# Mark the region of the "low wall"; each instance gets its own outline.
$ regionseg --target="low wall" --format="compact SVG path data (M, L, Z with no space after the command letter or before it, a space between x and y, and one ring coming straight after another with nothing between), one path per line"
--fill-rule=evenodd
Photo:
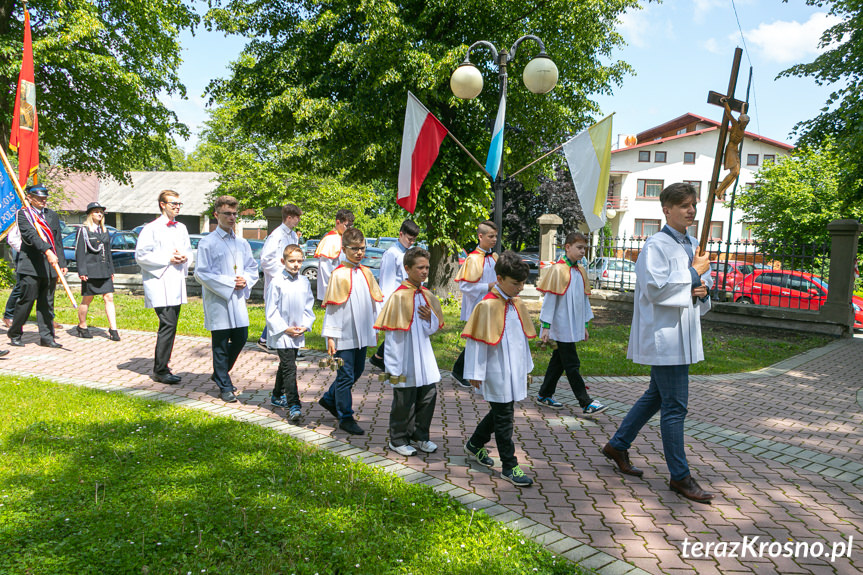
M843 337L851 335L846 325L824 319L819 312L813 311L719 302L714 301L709 312L701 319L708 322L746 326L752 326L821 334L836 337ZM590 297L592 304L631 312L633 308L633 294L599 290L594 290Z

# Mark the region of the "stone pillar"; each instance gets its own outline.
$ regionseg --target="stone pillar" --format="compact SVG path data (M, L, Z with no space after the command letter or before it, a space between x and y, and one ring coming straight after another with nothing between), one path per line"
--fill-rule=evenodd
M555 214L543 214L537 219L540 227L540 252L539 256L541 269L540 274L541 278L546 271L542 266L542 262L548 262L553 260L556 252L556 247L557 229L563 222L562 218Z
M820 316L826 320L842 324L848 327L847 335L853 335L854 312L851 304L855 280L854 272L856 265L859 238L863 227L857 220L849 219L832 221L827 227L831 237L831 245L828 295L825 303L820 310Z
M263 210L263 214L267 222L267 236L282 224L281 209L281 205L276 207L268 207Z

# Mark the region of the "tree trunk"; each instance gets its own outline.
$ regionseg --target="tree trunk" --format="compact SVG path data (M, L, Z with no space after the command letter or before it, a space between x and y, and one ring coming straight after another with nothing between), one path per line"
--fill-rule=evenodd
M430 273L427 281L427 285L431 291L441 299L447 298L451 294L456 294L458 291L454 278L458 270L458 258L457 254L449 255L443 246L431 245L429 250L431 255L430 268Z

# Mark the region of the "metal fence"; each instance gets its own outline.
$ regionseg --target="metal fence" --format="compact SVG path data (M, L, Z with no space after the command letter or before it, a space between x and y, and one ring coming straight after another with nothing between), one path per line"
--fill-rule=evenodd
M714 284L710 296L716 300L750 304L813 310L819 309L827 297L830 244L791 244L753 240L732 242L718 241L709 242L710 266ZM593 288L621 291L632 291L635 287L635 262L647 238L641 237L611 237L600 233L588 248L588 276Z

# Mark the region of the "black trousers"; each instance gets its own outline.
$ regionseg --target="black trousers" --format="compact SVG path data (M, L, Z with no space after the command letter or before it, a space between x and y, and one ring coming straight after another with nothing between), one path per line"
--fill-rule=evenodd
M248 334L248 326L235 328L211 331L213 362L213 379L222 392L231 392L233 387L232 381L229 374L246 342Z
M171 358L181 306L177 305L175 306L159 307L154 308L159 321L155 351L153 374L159 376L164 376L171 373L168 365Z
M592 400L586 389L585 383L580 373L580 362L574 342L557 342L557 349L553 351L539 394L540 397L550 397L554 395L560 377L565 370L572 391L582 408L588 407Z
M437 393L435 385L426 385L419 387L393 388L393 398L389 422L389 430L390 442L395 446L407 445L411 440L418 441L428 441L431 421L435 410Z
M465 349L463 349L454 364L453 368L451 372L454 378L458 380L463 380L464 378Z
M10 293L6 303L3 317L6 319L12 320L14 316L14 310L21 293L20 275L16 274L16 281L14 286Z
M469 441L472 446L477 448L484 447L490 440L493 432L503 469L508 470L517 466L518 462L515 456L515 449L512 437L514 426L514 402L501 403L489 402L491 410L480 422Z
M377 349L375 353L375 355L381 358L384 358L386 338L384 338L384 339L380 345Z
M289 407L299 407L301 404L298 391L296 373L297 373L296 360L298 349L294 348L276 349L280 361L277 372L274 389L272 393L272 397L278 398L285 394Z
M45 343L53 342L55 337L53 324L54 314L54 294L57 278L41 277L21 274L17 279L21 289L20 295L14 309L12 324L7 333L10 338L22 336L23 327L30 315L34 302L36 303L37 319L40 340Z

